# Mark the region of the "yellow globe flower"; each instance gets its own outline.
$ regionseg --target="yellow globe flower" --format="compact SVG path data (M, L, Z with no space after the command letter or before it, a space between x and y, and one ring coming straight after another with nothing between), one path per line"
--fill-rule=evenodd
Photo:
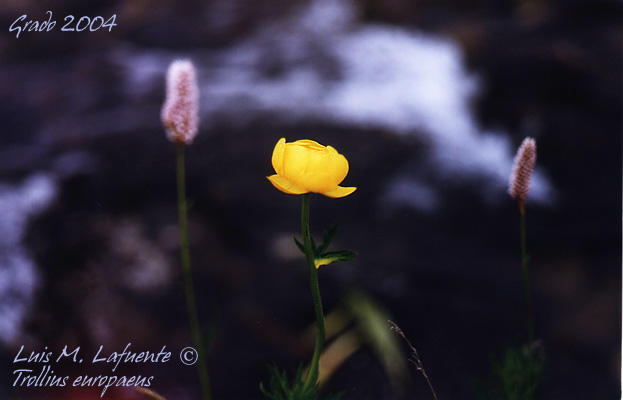
M355 191L357 187L342 187L338 185L347 177L349 168L348 161L331 146L324 146L312 140L300 140L287 144L285 138L281 138L275 146L272 157L272 164L277 174L267 177L276 188L285 193L298 195L311 192L319 193L332 198L339 198L347 196Z

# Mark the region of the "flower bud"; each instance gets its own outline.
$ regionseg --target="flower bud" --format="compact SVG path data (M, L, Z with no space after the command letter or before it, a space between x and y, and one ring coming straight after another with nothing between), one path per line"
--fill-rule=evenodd
M188 60L177 60L172 63L168 70L166 81L166 98L161 113L161 119L164 126L168 139L177 144L187 145L191 144L198 132L199 94L195 69L192 63Z
M275 187L284 193L297 195L312 192L335 198L345 197L355 191L356 187L342 187L338 185L346 178L349 168L348 161L331 146L324 146L312 140L299 140L288 144L283 137L278 142L273 152L272 164L277 174L267 177Z

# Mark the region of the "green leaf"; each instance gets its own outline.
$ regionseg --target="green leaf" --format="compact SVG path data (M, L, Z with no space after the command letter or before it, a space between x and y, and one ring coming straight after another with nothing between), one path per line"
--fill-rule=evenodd
M312 253L314 257L314 262L317 269L322 265L326 265L338 262L345 262L354 260L357 254L353 251L349 250L345 250L333 252L327 252L337 233L339 225L336 223L323 233L323 242L318 247L312 236L311 241ZM294 241L296 245L303 254L305 254L305 246L294 236Z
M329 247L336 235L338 230L339 224L336 223L326 231L323 234L323 241L315 253L316 257L323 256L326 251L327 251Z
M295 237L294 236L294 241L296 245L303 254L305 254L305 252L304 245Z
M318 250L314 239L313 236L310 235L312 249L312 253L315 255L318 254Z
M534 398L541 382L546 361L544 355L536 353L529 346L515 346L507 349L501 361L495 363L494 368L494 372L498 381L496 389L500 398L512 400L521 400L530 398Z
M271 376L269 386L267 390L261 382L259 388L263 395L272 400L321 400L317 391L317 387L313 386L304 390L304 383L302 379L303 373L303 367L299 366L292 382L289 381L286 372L280 372L276 366L269 366L269 371ZM338 400L343 396L343 392L336 395L330 396L325 400Z
M357 254L356 252L349 250L343 250L341 251L333 252L329 252L320 257L318 257L314 260L316 268L319 268L320 266L327 265L339 262L345 262L352 261L356 258Z
M300 251L304 254L305 254L305 251L304 244L299 241L295 236L294 238L295 244L296 244ZM314 241L313 237L310 237L311 241L312 253L314 256L319 253L318 252L315 241Z

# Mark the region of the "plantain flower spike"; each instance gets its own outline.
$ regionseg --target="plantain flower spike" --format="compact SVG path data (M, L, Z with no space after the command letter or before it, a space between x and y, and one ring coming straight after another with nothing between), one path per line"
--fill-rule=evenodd
M515 157L509 181L508 193L517 200L522 216L525 212L524 204L530 189L530 182L536 161L536 143L534 139L527 137L523 141L519 148Z
M166 132L167 138L174 143L180 145L190 145L198 132L199 94L195 68L190 60L175 60L170 66L167 73L166 82L166 97L161 112L161 119Z

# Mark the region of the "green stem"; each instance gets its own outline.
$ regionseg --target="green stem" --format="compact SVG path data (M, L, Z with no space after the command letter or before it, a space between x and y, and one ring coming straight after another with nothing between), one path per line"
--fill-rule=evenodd
M523 283L524 297L525 301L528 335L528 344L531 348L534 336L533 330L532 304L530 291L528 271L528 257L526 249L526 239L525 216L525 212L522 206L520 208L521 224L520 228L521 234L521 260Z
M304 392L309 389L312 385L316 385L319 373L319 362L325 339L325 321L319 289L318 274L315 264L311 241L309 218L310 202L310 195L307 193L302 195L302 202L301 221L303 241L305 253L310 275L310 284L314 306L317 324L317 339L309 371L303 387Z
M189 316L190 327L193 344L197 350L199 357L197 366L203 398L205 400L211 400L211 394L204 349L202 343L194 290L192 279L189 245L185 180L185 167L184 154L185 146L182 144L177 144L177 190L178 198L179 228L181 263L185 288L186 305Z

